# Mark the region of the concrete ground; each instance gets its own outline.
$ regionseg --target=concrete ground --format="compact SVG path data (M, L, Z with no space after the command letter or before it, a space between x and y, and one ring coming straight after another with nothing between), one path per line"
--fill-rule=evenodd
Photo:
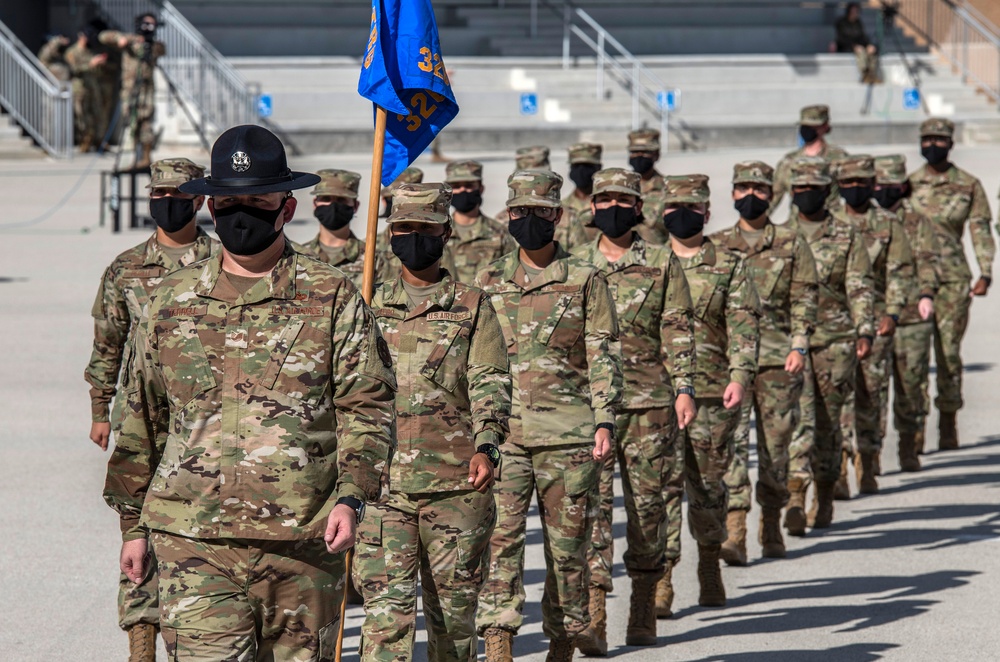
M623 646L630 583L619 566L610 606L611 656L627 660L754 661L995 660L1000 643L995 617L1000 611L1000 417L997 413L996 347L1000 345L1000 327L991 322L1000 312L1000 293L975 301L964 349L966 406L960 418L962 449L924 457L924 473L899 475L894 432L886 441L881 495L837 503L834 527L790 542L788 560L761 561L756 541L756 509L751 519L751 566L723 570L730 602L725 609L698 608L694 542L684 533L685 556L675 572L675 618L660 623L660 645L642 650ZM102 270L117 253L146 239L146 230L113 235L98 226L98 170L109 168L111 160L80 157L68 163L43 160L0 161L0 305L5 323L0 326L0 398L5 413L0 431L0 466L5 467L0 494L0 660L90 662L126 659L126 637L116 626L118 532L116 518L100 499L107 455L90 443L87 386L81 377L91 350L92 328L89 313ZM716 186L711 228L729 226L737 218L727 198L732 163L751 157L775 162L782 153L771 150L668 155L661 165L666 173L706 172ZM537 514L532 512L527 565L528 613L514 648L519 659L543 660L547 644L540 627L540 600L544 571ZM994 207L1000 180L996 149L958 147L956 162L982 177ZM513 165L508 154L448 154L484 158L487 176L486 208L500 209L505 195L504 176ZM368 174L367 155L332 155L296 161L297 168L347 167ZM355 659L362 611L352 607L346 622L345 659ZM315 231L307 206L288 234L302 241ZM881 154L902 151L916 166L917 149L846 145L851 151ZM617 556L623 552L624 516L620 501L616 512ZM443 167L422 162L430 181L441 179ZM610 153L605 165L625 165L625 153ZM555 154L552 161L565 172L564 154ZM419 642L415 659L426 659L426 646ZM204 164L206 154L191 154Z

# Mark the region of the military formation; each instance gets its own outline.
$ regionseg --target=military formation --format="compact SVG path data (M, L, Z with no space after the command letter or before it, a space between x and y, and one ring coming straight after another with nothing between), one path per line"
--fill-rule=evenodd
M173 660L337 660L341 606L352 583L364 607L360 659L405 662L413 657L420 585L430 660L474 660L482 638L488 662L512 662L525 611L525 550L532 497L537 500L546 568L541 610L549 662L609 654L608 595L613 589L615 470L620 474L626 521L624 564L630 587L625 646L656 646L658 620L671 618L681 555L682 502L686 494L702 608L727 604L721 564L748 564L747 516L759 504L761 556L785 558L786 538L833 524L835 499L848 497L852 464L861 493L877 494L891 389L902 471L918 471L928 436L942 451L957 447L962 394L960 346L972 297L987 294L995 248L988 205L980 181L950 162L955 126L945 119L928 119L919 130L924 165L908 176L904 157L851 154L827 142L829 109L810 105L801 113L802 146L774 167L755 159L735 164L729 185L734 208L711 234L710 179L703 174L660 174L660 134L647 128L628 134L629 168L604 168L602 145L578 143L567 150L572 191L550 167L548 147L519 149L501 213L485 214L483 164L470 160L450 162L439 184L412 167L382 193L387 229L376 241L374 292L362 297L365 244L351 232L362 176L346 170L289 171L280 141L263 127L241 126L226 131L213 146L210 172L183 158L153 163L149 207L157 231L107 267L94 305L95 341L86 378L92 389L92 441L105 450L114 431L104 495L121 522L119 622L129 636L131 660L153 660L159 631ZM312 187L315 239L296 245L282 231L298 207L293 192ZM939 434L927 435L931 346L935 353ZM968 225L980 273L975 283L961 243ZM751 424L756 427L758 475L755 494L749 473ZM199 229L195 215L207 205L219 241Z

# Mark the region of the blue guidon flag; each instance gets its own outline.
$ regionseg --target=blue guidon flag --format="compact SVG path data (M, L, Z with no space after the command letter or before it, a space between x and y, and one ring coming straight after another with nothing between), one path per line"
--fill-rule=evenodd
M441 54L437 27L430 0L372 0L371 29L358 85L359 94L387 111L387 128L381 185L387 186L431 144L435 137L457 114L458 109Z

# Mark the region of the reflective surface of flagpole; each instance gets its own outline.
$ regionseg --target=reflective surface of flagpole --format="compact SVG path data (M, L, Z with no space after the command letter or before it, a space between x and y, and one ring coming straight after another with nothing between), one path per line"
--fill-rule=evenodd
M366 303L370 303L373 295L379 204L381 197L381 182L387 118L386 110L376 105L376 111L372 166L370 182L369 201L365 245L365 253L363 267L362 294Z

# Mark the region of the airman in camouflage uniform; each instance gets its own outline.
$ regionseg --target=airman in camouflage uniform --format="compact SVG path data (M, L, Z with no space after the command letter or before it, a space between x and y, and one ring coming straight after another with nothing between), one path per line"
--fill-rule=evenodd
M55 35L50 37L39 51L37 56L42 65L59 81L68 82L71 77L68 65L65 60L65 53L70 43L69 38L63 35Z
M800 111L799 134L803 143L801 147L786 154L777 165L774 177L774 195L770 211L771 215L775 215L786 193L790 193L791 186L790 181L793 163L802 157L818 157L828 162L848 156L844 149L827 142L825 137L831 130L829 122L829 107L825 105L804 106ZM827 207L832 208L840 204L835 183L831 185Z
M957 411L963 407L961 342L967 327L971 302L970 296L985 296L992 281L992 264L996 247L990 228L990 211L987 197L980 180L949 162L948 154L953 145L954 124L950 120L934 118L924 121L920 128L922 153L928 162L909 176L912 191L910 202L915 210L929 219L937 236L940 285L934 304L934 336L937 394L934 404L939 413L939 449L956 449L959 443L956 423ZM970 290L972 275L962 242L967 224L981 276Z
M396 179L388 186L382 186L380 194L382 201L382 207L381 216L388 217L391 213L392 194L400 185L408 183L415 184L419 184L423 182L424 174L422 170L413 166L404 169ZM385 236L387 241L390 234L389 229L386 228Z
M833 210L834 216L851 225L863 239L869 255L874 279L874 309L877 326L871 354L858 363L854 402L846 407L850 424L845 435L845 447L842 457L842 468L853 454L851 432L856 436L858 455L855 461L860 492L868 494L877 493L876 468L884 434L881 424L882 400L887 394L890 360L896 324L915 287L914 265L910 245L903 226L895 216L872 202L875 182L874 158L866 155L856 155L836 161L833 165L843 204ZM847 491L847 480L842 487Z
M568 148L569 163L570 167L569 178L575 185L575 189L563 198L563 208L571 212L575 217L575 221L581 225L588 240L592 241L598 236L599 231L592 223L591 200L593 188L593 178L595 173L601 170L603 147L597 144L583 142L572 145Z
M805 389L799 403L804 412L793 439L792 462L808 460L816 485L816 498L810 518L814 527L823 528L830 526L833 518L833 490L839 474L843 435L840 423L842 411L849 396L854 390L857 362L870 354L875 333L874 314L874 283L870 259L863 236L849 224L830 214L826 202L832 182L829 163L819 157L803 157L793 163L790 182L795 212L788 222L808 243L815 260L819 289L816 329L810 340L810 358L812 390ZM785 524L792 535L803 535L807 523L799 505L804 499L807 482L802 480L802 494L792 494ZM812 418L805 414L809 409L813 412Z
M391 230L387 225L383 232L379 234L376 247L377 253L377 264L376 281L380 282L401 277L400 263L394 257L390 249ZM383 200L381 216L386 217L391 215L393 194L398 187L404 184L419 184L423 182L424 174L422 170L412 166L407 168L387 187L382 187L380 194ZM453 265L446 260L444 266L454 273Z
M515 153L515 170L550 169L550 148L543 146L532 146L518 148Z
M663 222L671 235L671 246L683 269L690 289L693 311L696 366L694 385L698 415L692 424L682 431L686 484L689 500L689 528L698 545L699 604L703 606L724 606L726 599L719 563L721 544L727 540L727 491L724 478L733 457L734 434L740 419L742 401L755 380L759 347L760 300L741 256L703 235L703 228L710 215L708 177L702 175L668 176L665 181ZM668 539L679 538L681 525L679 508L676 517L668 511Z
M660 159L661 141L660 131L653 129L632 130L628 135L628 147L630 167L641 175L641 187L644 203L643 222L635 229L648 244L663 245L668 243L669 237L662 225L664 203L662 197L662 192L665 186L663 175L656 170L655 164Z
M752 409L756 419L758 466L757 501L762 508L760 534L763 557L780 559L786 555L780 524L781 511L789 502L788 473L790 441L800 418L799 402L810 337L815 327L818 290L815 262L806 241L788 225L774 225L767 212L772 195L773 169L764 162L751 161L736 164L733 176L733 196L740 218L736 225L713 236L714 241L742 257L760 298L760 348L756 378L744 401L733 464L725 477L729 491L728 539L722 548L722 557L730 565L746 565L746 513L750 510L749 449L749 423Z
M489 579L481 595L477 622L486 639L486 660L511 660L513 635L521 626L525 595L523 583L526 518L533 490L537 495L543 526L547 576L542 606L544 632L550 639L549 662L569 662L574 654L574 638L589 625L587 553L595 510L601 462L610 454L616 418L621 402L622 361L615 304L605 278L595 266L570 254L552 238L562 215L560 199L561 177L548 171L515 171L508 179L511 233L521 246L480 272L476 284L490 295L507 343L513 379L510 437L503 449L503 468L497 491L498 520L504 524L493 533Z
M152 164L150 185L151 214L158 225L157 231L145 242L119 255L105 271L93 308L95 336L92 356L84 377L91 386L92 425L90 439L106 450L111 430L109 406L116 393L126 347L139 324L151 294L167 274L187 265L206 258L214 253L218 244L197 226L196 215L205 198L180 193L176 188L191 179L203 176L204 168L186 159L163 159ZM134 652L145 648L152 654L156 630L159 625L159 608L157 598L157 575L152 561L142 582L135 584L122 572L119 582L119 626L129 633L130 647ZM174 205L191 211L174 226L165 210ZM116 419L120 418L123 398L116 398Z
M925 392L928 376L933 325L929 320L934 311L934 301L940 285L937 263L938 244L932 225L928 219L914 210L910 200L904 156L899 155L875 157L874 164L876 175L875 196L881 206L897 216L910 240L915 265L917 285L916 296L909 298L904 309L900 312L893 343L892 366L894 424L899 436L898 452L901 469L905 471L920 471L918 453L923 447L925 418L928 410L928 398ZM883 416L887 415L888 396L883 399Z
M212 177L182 183L181 192L213 196L209 203L222 244L220 254L167 275L152 294L143 320L138 326L123 380L124 414L105 484L104 499L119 513L123 538L121 567L133 582L144 574L147 533L158 561L161 627L171 659L200 660L306 659L333 661L338 627L337 597L344 584L342 551L352 545L364 502L377 498L393 442L395 380L389 350L360 294L337 269L293 251L281 231L296 209L289 192L318 183L316 175L288 171L281 142L264 128L240 125L222 134L212 150Z
M372 298L372 308L396 366L397 452L390 470L389 491L369 509L359 528L353 575L365 598L366 619L362 627L361 659L367 661L408 661L412 658L416 621L418 567L428 632L428 660L475 661L477 648L475 616L479 593L486 578L490 537L495 524L496 510L491 487L500 453L498 447L507 437L511 384L506 345L495 311L484 291L459 282L439 266L441 253L427 246L441 247L450 239L450 187L438 184L403 184L394 192L393 213L388 219L396 247L402 256L402 278L382 283Z
M453 188L452 205L455 209L454 216L453 234L445 246L446 257L450 262L448 268L458 282L469 284L474 282L476 275L490 263L513 250L517 246L504 225L481 212L482 196L485 189L482 180L483 165L476 161L456 161L447 164L445 181Z
M70 72L74 109L74 127L75 139L82 153L98 147L107 127L102 112L104 91L99 83L102 69L107 66L108 54L98 52L99 45L95 36L88 26L78 35L77 40L65 50L65 62Z
M676 395L677 390L693 388L694 346L691 323L691 300L680 263L668 247L649 246L633 229L643 214L638 173L612 167L594 174L591 215L598 221L602 234L590 243L575 249L573 254L597 266L607 279L616 303L624 363L623 408L617 418L618 439L615 453L605 460L600 481L600 511L595 521L589 557L591 626L578 639L578 646L585 655L606 655L606 595L612 588L613 550L612 514L614 503L613 482L616 458L621 470L625 509L628 521L625 563L632 585L626 645L652 645L656 643L655 588L659 579L672 568L679 556L678 540L667 549L665 521L668 501L672 510L679 510L683 495L683 453L678 434L678 420L685 426L694 418L694 399L690 394Z

